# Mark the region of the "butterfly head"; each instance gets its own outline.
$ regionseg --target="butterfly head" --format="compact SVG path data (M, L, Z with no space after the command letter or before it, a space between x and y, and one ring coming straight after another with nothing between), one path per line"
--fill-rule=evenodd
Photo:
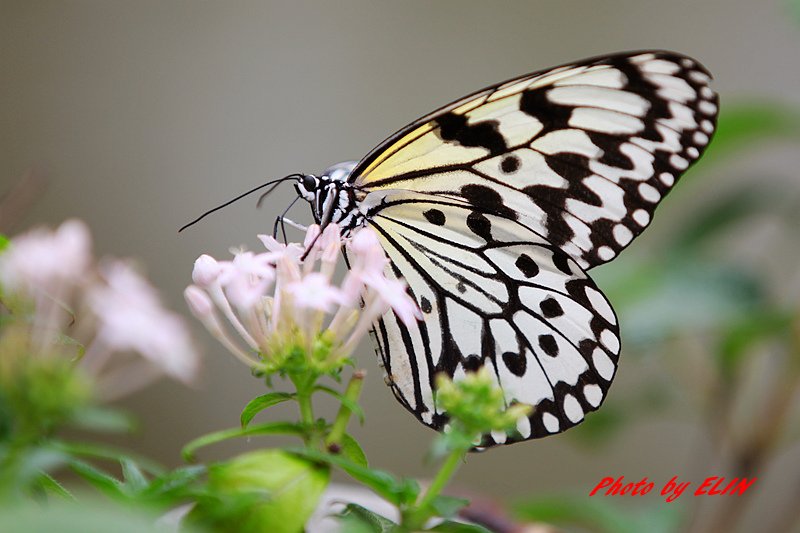
M322 184L322 176L319 177L312 174L305 174L307 175L298 176L297 181L294 186L298 196L313 204L320 190L323 189Z
M363 217L358 216L357 204L354 190L348 180L357 162L349 161L334 165L323 171L321 175L308 174L297 178L295 186L298 196L309 202L316 222L324 226L331 222L335 222L341 225L343 230L349 230L363 223Z

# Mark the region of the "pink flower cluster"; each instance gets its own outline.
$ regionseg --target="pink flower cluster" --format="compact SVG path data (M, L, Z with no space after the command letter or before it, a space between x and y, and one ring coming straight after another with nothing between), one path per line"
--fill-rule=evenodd
M193 284L185 290L185 297L193 313L228 350L252 368L267 369L279 350L288 344L302 346L311 354L315 342L322 337L333 340L334 348L330 361L349 356L358 342L381 315L391 309L407 324L422 317L403 282L385 275L388 261L373 230L364 227L349 239L342 239L338 225L329 224L321 235L319 226L310 226L303 244L282 244L269 236L258 236L268 251L261 253L238 251L232 261L218 261L207 255L200 256L194 264ZM333 282L335 268L343 248L346 250L350 268L339 286Z
M107 260L97 263L92 256L90 232L85 224L77 220L69 220L55 230L36 229L12 239L8 249L0 255L0 283L5 293L19 305L32 307L32 321L29 334L30 353L36 356L51 356L65 351L64 337L72 337L85 345L85 351L77 364L93 376L102 397L108 399L118 397L141 387L163 374L187 382L196 376L199 361L190 339L188 329L182 319L162 306L154 288L126 262L119 260Z

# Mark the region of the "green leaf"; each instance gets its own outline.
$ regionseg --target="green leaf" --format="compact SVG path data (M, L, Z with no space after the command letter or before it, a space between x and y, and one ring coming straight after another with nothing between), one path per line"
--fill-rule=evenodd
M474 524L470 524L447 520L426 531L433 531L445 533L492 533L490 530L480 525Z
M281 392L274 392L259 396L250 401L242 411L240 419L242 428L246 428L255 415L268 408L286 401L296 398L296 394Z
M113 447L91 443L60 441L53 440L50 444L51 448L60 453L63 453L73 457L82 457L106 460L117 463L125 459L135 461L139 467L154 475L159 475L164 472L164 468L155 462L147 458L118 449Z
M189 442L181 451L182 457L187 461L193 461L197 450L203 447L230 439L235 438L259 435L278 434L289 434L304 435L307 429L304 425L300 424L284 422L268 422L243 428L233 428L212 433L202 436Z
M363 467L368 467L368 460L363 450L357 441L349 434L344 434L341 440L339 454L353 462Z
M100 431L114 433L124 433L132 431L136 426L136 421L129 415L120 411L112 409L92 406L83 408L77 412L73 421L74 425L82 429L93 431Z
M350 533L387 533L397 531L398 524L357 504L349 503L339 516L342 522L342 526L341 530Z
M430 505L436 512L437 516L444 518L451 518L457 515L460 510L469 504L470 500L443 495L439 495L431 501Z
M124 498L127 496L124 492L121 482L112 476L96 468L90 464L80 460L74 459L69 462L69 465L73 471L99 491L109 496L119 498Z
M7 249L10 244L10 239L6 236L4 234L0 234L0 253L1 253Z
M142 492L142 497L163 499L180 498L186 495L191 489L195 481L208 470L205 465L187 465L189 466L180 467L152 480L146 490Z
M125 482L126 489L130 492L137 493L147 488L149 483L142 471L134 461L128 458L123 458L120 462L122 470L123 478Z
M69 461L69 457L59 451L46 447L36 447L25 450L17 459L16 464L11 467L5 466L10 471L2 473L7 474L14 474L13 483L19 487L23 487L35 482L40 479L42 473L54 470L62 466Z
M349 409L352 414L356 415L360 423L363 425L365 418L364 412L360 405L353 401L334 389L323 385L316 385L313 390L317 391L324 392L336 398L343 405Z
M42 472L39 481L39 485L45 492L53 494L65 500L72 501L76 501L75 497L58 481L47 473Z
M315 450L294 448L287 451L315 461L326 463L339 468L356 480L370 488L383 498L399 507L414 502L418 497L420 490L418 483L414 479L402 478L398 479L391 474L382 470L372 469L361 465L341 456L322 453Z

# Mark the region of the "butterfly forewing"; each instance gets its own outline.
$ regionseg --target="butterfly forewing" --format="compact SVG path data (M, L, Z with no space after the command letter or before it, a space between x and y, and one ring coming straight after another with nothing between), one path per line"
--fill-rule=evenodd
M525 76L483 90L447 106L406 127L371 152L354 170L350 181L363 190L402 189L461 199L483 210L518 221L587 268L610 261L648 225L658 203L682 174L701 154L714 131L718 107L716 94L707 86L711 79L706 70L691 58L668 52L638 52L596 58Z
M484 435L482 445L502 444L558 433L582 421L586 413L600 407L615 374L620 346L617 322L612 307L584 271L615 258L651 222L655 208L685 170L699 158L714 132L718 107L717 95L709 88L710 74L693 59L666 51L626 53L594 58L519 77L477 92L429 114L392 135L356 165L346 184L359 193L355 208L378 233L390 261L387 274L405 280L425 319L408 326L390 312L375 325L376 343L396 398L425 424L441 430L448 418L436 403L435 378L441 372L455 379L484 366L490 368L508 404L525 403L535 407L532 415L519 421L514 431Z
M382 196L381 207L368 217L391 260L388 274L405 279L425 318L409 327L389 313L375 326L378 345L390 385L398 399L424 423L440 430L448 418L436 405L434 391L435 376L441 372L456 379L483 366L490 366L508 404L525 403L536 407L532 415L519 421L515 432L485 435L483 445L512 442L560 432L580 422L586 413L599 407L613 378L619 351L617 320L608 302L577 263L530 229L511 219L483 211L463 201L410 192L395 192Z

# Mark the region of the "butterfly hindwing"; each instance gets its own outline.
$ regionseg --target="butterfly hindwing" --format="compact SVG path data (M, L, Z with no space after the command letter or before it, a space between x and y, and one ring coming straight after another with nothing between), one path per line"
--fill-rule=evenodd
M424 315L424 320L407 327L390 312L376 325L375 335L390 385L398 399L425 424L441 430L448 417L436 407L434 391L435 376L441 372L455 379L482 366L490 366L509 404L516 402L534 405L533 415L519 421L516 433L485 435L484 445L512 442L561 432L581 421L585 413L598 408L614 376L620 348L616 316L604 296L575 261L519 222L474 208L468 202L409 192L377 193L382 200L368 218L390 259L389 274L404 279Z
M368 192L383 189L403 189L465 200L482 210L518 221L576 260L585 269L613 259L648 225L659 202L681 175L701 154L714 131L718 106L716 94L707 86L711 78L705 69L691 58L668 52L635 52L592 59L524 76L483 90L432 113L393 135L361 161L350 176L354 186Z

